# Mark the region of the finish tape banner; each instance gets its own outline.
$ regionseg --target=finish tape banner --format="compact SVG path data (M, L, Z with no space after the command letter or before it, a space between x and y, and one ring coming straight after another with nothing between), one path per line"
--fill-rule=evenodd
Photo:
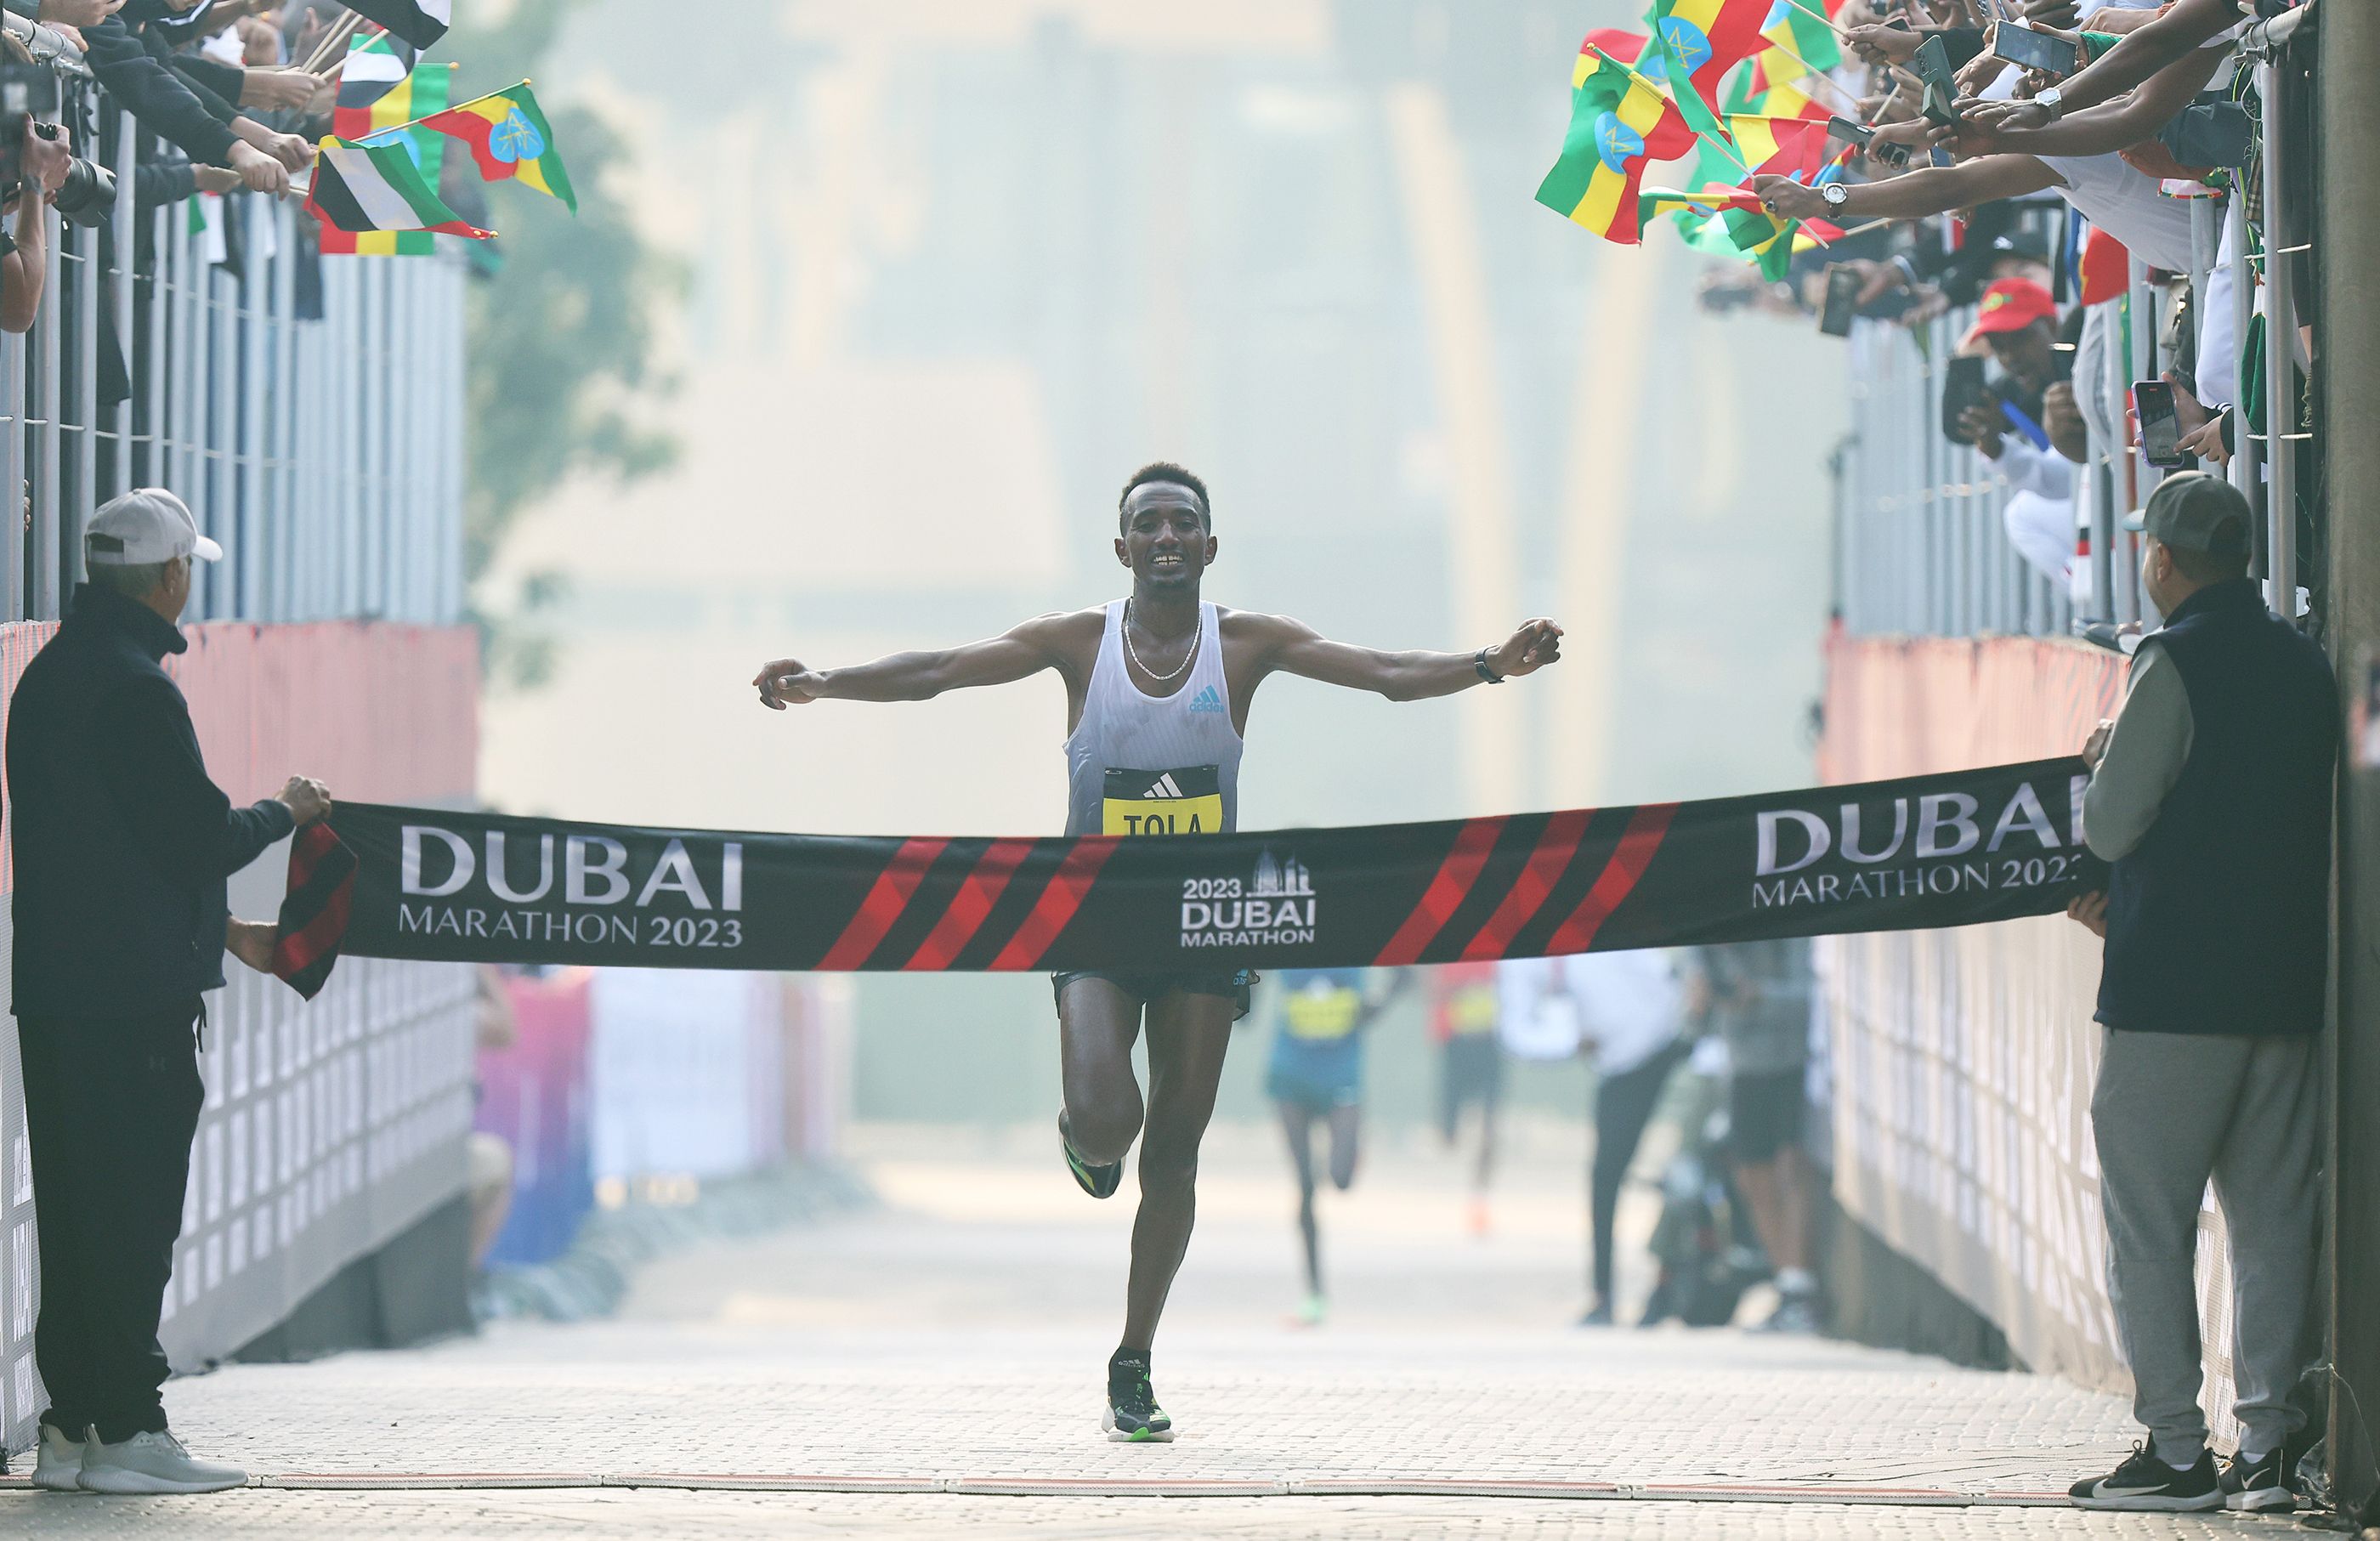
M2060 759L1886 782L1738 798L1390 825L1212 834L1019 839L812 836L615 826L358 804L338 805L331 827L358 859L344 900L343 952L395 959L790 971L1207 971L1257 967L1394 965L1975 924L2054 912L2105 879L2079 838L2083 763ZM294 877L322 885L319 848Z

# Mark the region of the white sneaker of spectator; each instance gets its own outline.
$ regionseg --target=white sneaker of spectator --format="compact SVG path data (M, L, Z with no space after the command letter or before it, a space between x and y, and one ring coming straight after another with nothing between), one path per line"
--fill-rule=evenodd
M249 1478L244 1471L231 1465L196 1460L169 1431L143 1432L117 1444L102 1444L93 1430L85 1445L79 1482L85 1491L123 1495L144 1495L212 1492L244 1486Z
M82 1467L84 1444L81 1438L44 1422L39 1428L36 1464L30 1479L34 1488L54 1492L81 1492L79 1476Z

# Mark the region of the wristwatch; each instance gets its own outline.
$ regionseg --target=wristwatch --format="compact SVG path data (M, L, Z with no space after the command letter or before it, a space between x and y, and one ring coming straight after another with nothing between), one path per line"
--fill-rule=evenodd
M1488 661L1493 646L1483 646L1473 657L1475 671L1480 679L1488 685L1501 685L1504 676L1495 673Z
M2033 101L2047 109L2053 122L2063 115L2063 101L2061 89L2053 86L2037 92Z
M1821 197L1830 209L1838 211L1842 210L1848 201L1849 189L1847 186L1839 182L1826 184L1821 189Z

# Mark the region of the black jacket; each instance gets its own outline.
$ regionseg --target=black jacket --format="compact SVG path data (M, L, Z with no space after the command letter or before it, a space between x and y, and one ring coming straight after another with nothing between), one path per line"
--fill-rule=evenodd
M27 668L12 698L6 727L6 761L14 846L14 1012L23 1016L116 1017L179 1010L223 983L228 878L292 830L292 815L278 799L235 809L207 774L184 698L158 661L188 646L178 629L134 601L86 584L76 590L73 613Z

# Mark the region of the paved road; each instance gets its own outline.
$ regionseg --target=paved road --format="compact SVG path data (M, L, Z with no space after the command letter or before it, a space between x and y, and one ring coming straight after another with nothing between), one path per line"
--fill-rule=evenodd
M2122 1405L2050 1379L1967 1372L1908 1356L1731 1332L1578 1330L1576 1154L1558 1129L1523 1142L1488 1239L1465 1236L1452 1172L1427 1148L1377 1150L1356 1190L1326 1212L1336 1309L1319 1331L1287 1325L1296 1292L1285 1180L1264 1132L1220 1139L1207 1164L1201 1230L1157 1356L1157 1385L1184 1434L1172 1446L1111 1446L1096 1435L1100 1372L1117 1324L1129 1195L1098 1206L1073 1192L1036 1137L964 1147L879 1136L868 1168L885 1207L756 1241L708 1245L650 1267L617 1320L587 1327L507 1326L473 1341L297 1366L242 1366L176 1385L168 1395L177 1427L196 1448L242 1461L275 1484L211 1499L133 1501L0 1493L0 1531L24 1535L286 1532L382 1535L1143 1535L1910 1536L2280 1535L2284 1522L2135 1520L2022 1505L2121 1451L2130 1435ZM799 1481L856 1491L782 1491Z

